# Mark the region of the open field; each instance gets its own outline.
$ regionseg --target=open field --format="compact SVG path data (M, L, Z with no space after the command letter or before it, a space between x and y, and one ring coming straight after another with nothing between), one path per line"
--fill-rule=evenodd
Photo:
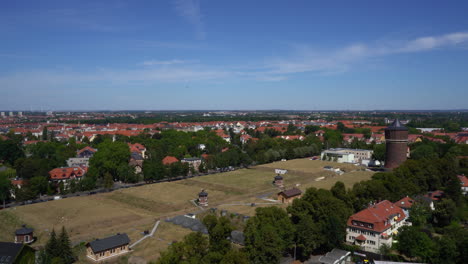
M74 244L108 236L119 232L128 234L131 240L135 241L141 237L141 232L151 229L156 220L189 212L196 212L200 210L190 201L196 198L201 189L205 189L209 194L209 206L227 210L231 213L235 213L253 216L256 208L262 206L270 206L268 201L263 200L258 197L274 198L278 190L272 183L275 168L289 169L288 173L284 175L284 180L287 187L297 186L304 191L307 187L329 188L338 180L343 181L348 188L358 181L369 179L373 173L359 170L354 165L317 161L306 159L283 161L225 173L216 174L179 181L147 185L115 191L111 193L98 194L90 196L77 197L11 208L0 211L0 241L13 241L14 230L24 223L34 228L38 240L32 246L39 246L44 245L52 228L59 229L65 225ZM132 254L149 260L158 258L160 251L165 249L169 242L180 239L191 231L162 221L154 237L146 240L137 246ZM333 172L322 170L325 165L341 168L348 172L342 175L337 175ZM285 205L277 205L285 208ZM249 205L255 203L254 207Z

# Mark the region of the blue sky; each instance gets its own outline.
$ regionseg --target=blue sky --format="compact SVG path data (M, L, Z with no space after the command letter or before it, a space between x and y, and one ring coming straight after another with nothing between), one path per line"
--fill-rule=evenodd
M106 110L223 109L276 109L309 110L329 109L344 110L405 109L468 109L468 1L281 1L277 0L261 1L187 0L161 1L27 1L0 1L0 110Z

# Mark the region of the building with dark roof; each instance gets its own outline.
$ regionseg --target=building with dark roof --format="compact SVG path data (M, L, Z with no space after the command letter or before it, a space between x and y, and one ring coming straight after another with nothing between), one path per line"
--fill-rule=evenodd
M396 168L406 161L407 157L408 133L408 128L402 125L400 121L397 118L389 127L385 128L386 153L385 164L385 168L390 169Z
M15 233L15 243L24 243L28 244L33 242L34 240L33 233L34 229L30 228L28 228L24 225L23 224L22 228L16 230Z
M203 190L197 195L199 196L198 201L199 205L204 206L208 206L208 193L204 190Z
M278 187L283 187L283 178L282 176L278 174L278 176L277 174L274 178L274 184Z
M292 189L285 190L281 192L278 193L278 201L282 202L283 203L292 203L293 200L302 196L302 192L300 189L296 188L292 188Z
M95 261L99 261L110 258L130 252L129 246L130 240L126 233L123 234L119 234L109 237L102 239L97 239L91 242L86 245L87 249L87 257Z
M30 247L26 245L8 242L0 242L0 264L26 263L34 263L35 257L34 250Z

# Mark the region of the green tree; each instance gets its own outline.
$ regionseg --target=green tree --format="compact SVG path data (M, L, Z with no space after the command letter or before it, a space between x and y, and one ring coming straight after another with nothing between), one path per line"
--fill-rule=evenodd
M454 219L456 212L457 208L455 203L453 200L449 199L443 199L443 200L437 203L436 203L434 212L433 213L433 221L439 226L445 226L449 224Z
M397 242L396 246L399 251L407 256L412 258L416 257L420 261L428 262L433 255L435 250L435 246L433 241L429 237L426 233L420 231L418 227L405 226L400 229L400 232L397 236Z
M3 160L11 165L15 164L15 161L20 158L24 156L24 154L18 143L12 140L0 140L0 160Z
M6 176L7 175L0 175L0 200L4 201L3 202L3 208L5 208L5 203L7 199L8 199L10 195L10 191L12 187L11 182Z
M381 162L385 161L386 145L384 144L375 144L373 150L373 159L377 160Z
M112 175L108 172L106 172L104 176L104 182L103 184L104 188L111 189L113 187L114 183L114 181Z
M457 249L457 246L454 240L449 237L445 236L444 236L440 238L438 237L434 238L436 252L432 258L431 259L431 263L438 263L455 264L457 259L457 258L460 254Z
M209 236L210 252L217 252L223 255L231 249L231 242L227 239L230 235L233 229L233 228L230 222L226 217L222 217L218 218L213 215L208 215L202 220L208 230Z
M63 261L65 263L73 263L74 259L74 256L72 250L70 241L66 230L65 227L62 227L62 230L59 236L57 242L58 240L57 254Z
M220 263L221 264L249 264L249 260L247 254L242 251L234 249L231 249L224 255Z
M45 252L48 257L48 259L53 259L53 258L58 256L59 254L58 247L59 249L59 242L57 239L56 234L54 229L53 229L50 235L50 237L45 247Z
M294 243L294 227L287 214L282 208L275 207L256 208L256 215L249 220L245 229L245 247L252 263L277 263L282 254L292 248Z

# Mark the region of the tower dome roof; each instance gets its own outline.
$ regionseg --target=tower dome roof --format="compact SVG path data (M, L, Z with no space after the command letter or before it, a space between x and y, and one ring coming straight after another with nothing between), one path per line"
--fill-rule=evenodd
M278 175L277 175L273 178L276 180L281 180L284 178L282 176Z
M391 125L386 128L386 130L401 130L405 131L409 129L408 128L402 125L399 119L397 118Z

